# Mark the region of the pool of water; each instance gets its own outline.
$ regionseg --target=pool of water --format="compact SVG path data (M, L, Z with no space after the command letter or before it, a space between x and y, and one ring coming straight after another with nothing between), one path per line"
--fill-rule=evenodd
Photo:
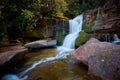
M93 75L88 72L88 67L74 60L71 55L66 59L57 59L52 61L48 61L39 65L38 65L34 68L29 71L24 75L27 75L28 76L27 80L101 80L101 79ZM42 49L37 52L31 52L26 54L25 57L24 61L22 62L20 66L16 67L14 71L12 72L16 74L17 74L25 70L31 66L35 63L41 60L42 59L54 56L59 52L55 49L57 48L48 48L46 49Z

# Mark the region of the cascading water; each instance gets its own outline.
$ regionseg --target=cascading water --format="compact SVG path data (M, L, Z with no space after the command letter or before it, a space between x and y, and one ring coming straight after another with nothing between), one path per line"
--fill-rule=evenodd
M64 52L74 50L75 46L75 41L78 36L79 36L79 32L82 30L83 16L84 15L79 15L81 16L78 16L75 18L71 20L69 20L69 33L65 38L62 46L57 48L59 49L58 50L63 52L66 51Z
M26 74L26 73L32 69L33 69L38 65L39 65L48 61L52 61L58 59L63 59L67 58L68 55L70 55L70 51L73 51L74 50L75 42L75 41L78 36L80 31L81 31L82 25L83 15L79 15L81 16L78 16L72 20L69 20L69 25L70 29L69 27L69 33L65 38L62 46L58 48L59 53L54 57L49 57L41 60L35 63L30 67L24 71L18 74L18 77L23 79L16 79L19 80L23 80L24 77L24 79L28 77L24 75ZM9 78L8 80L10 80ZM15 76L16 78L16 75Z

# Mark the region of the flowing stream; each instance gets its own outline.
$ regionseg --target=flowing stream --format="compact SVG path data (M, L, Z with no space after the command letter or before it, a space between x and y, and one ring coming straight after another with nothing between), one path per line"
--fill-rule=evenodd
M69 54L70 56L70 52L74 50L75 45L75 41L78 36L80 31L81 31L82 27L83 17L83 15L80 15L75 18L71 20L69 20L69 33L65 38L62 46L58 47L57 46L58 54L55 56L42 59L39 61L35 63L31 66L25 70L21 72L15 76L11 75L11 76L15 78L15 79L12 80L23 80L27 79L28 76L26 74L27 72L35 68L37 68L35 67L41 64L46 62L51 61L58 59L66 59ZM11 80L10 77L10 74L9 76L7 75L9 78L10 79L5 79L5 76L3 80ZM18 75L19 78L17 78Z
M81 31L82 23L83 15L79 15L81 16L78 16L72 20L69 20L70 26L70 31L69 29L70 33L65 37L63 44L64 45L58 48L59 53L54 57L49 57L41 60L35 63L29 68L17 75L20 77L23 77L27 72L34 68L38 65L42 63L44 63L48 61L51 61L57 59L64 59L68 57L66 56L68 56L70 52L68 51L72 51L74 49L75 41L78 36L80 31ZM61 47L62 49L63 50L60 49Z

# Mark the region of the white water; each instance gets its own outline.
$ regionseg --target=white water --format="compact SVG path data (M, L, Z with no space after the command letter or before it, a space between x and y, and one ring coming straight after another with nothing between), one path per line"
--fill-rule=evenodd
M78 16L72 20L69 20L69 24L70 28L69 33L65 38L63 44L63 46L57 48L59 52L55 57L51 57L43 59L42 59L39 61L35 63L30 67L24 71L18 74L18 75L19 78L28 77L24 75L29 71L33 69L37 66L48 61L52 61L58 59L64 59L68 57L66 56L70 55L70 52L74 50L75 42L75 41L78 36L80 31L81 31L82 25L83 15L79 15L81 16ZM21 80L23 79L15 79L17 80ZM2 80L6 80L8 79L4 79ZM16 75L14 76L17 78ZM9 78L8 80L10 80Z
M61 48L57 50L61 50L62 52L62 50L67 48L68 51L68 49L71 50L69 49L74 50L75 46L75 41L78 36L79 36L79 32L82 30L83 16L84 15L80 15L71 20L69 20L69 34L65 37L62 47L59 47Z
M119 39L117 34L114 34L114 38L113 36L114 40L113 43L116 43L120 42L120 39Z

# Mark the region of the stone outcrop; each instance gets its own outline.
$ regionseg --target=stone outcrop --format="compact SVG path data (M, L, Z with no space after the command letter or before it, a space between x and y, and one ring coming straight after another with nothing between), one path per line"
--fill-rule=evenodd
M99 55L95 55L91 56L88 60L89 70L90 71L96 75L100 77L104 80L120 80L120 48L116 49L118 48L114 49L113 49L105 51L101 54L98 53L100 52L97 52L95 53Z
M0 53L0 76L7 72L11 69L19 62L23 59L25 54L28 50L25 48L19 45L15 45L17 46L10 46L1 48L3 49Z
M96 9L92 9L94 10L89 10L84 13L83 23L82 27L82 31L83 30L88 33L91 33L92 31L92 26L94 26L94 23L97 17L97 14L98 10Z
M120 8L120 0L109 0L103 7L96 9L90 10L85 12L84 16L83 25L83 29L86 33L90 33L94 35L92 36L100 40L101 41L113 42L114 40L114 34L115 34L119 35L117 36L120 37L120 13L119 6Z
M119 11L120 4L120 0L109 0L111 1L107 1L109 2L105 4L100 10L100 14L102 17L102 19L100 18L99 20L97 16L95 22L96 24L96 21L99 21L100 24L100 19L103 20L103 22L101 26L102 27L95 26L97 27L93 26L90 27L92 27L92 31L96 32L97 33L113 33L120 34L120 28L119 30L120 26L119 27L120 23L120 9Z
M39 27L36 27L33 31L29 32L25 32L21 33L22 35L21 36L25 38L31 39L35 39L33 38L37 39L41 39L45 37L50 37L55 38L56 37L56 33L59 31L66 33L61 35L64 36L69 30L69 21L67 20L60 19L48 18L44 17L40 19Z
M100 77L104 80L118 80L120 79L119 75L120 77L120 45L116 45L112 43L105 42L101 42L98 40L94 38L91 38L88 42L81 46L77 49L75 51L73 54L74 57L78 60L88 65L90 71L96 75Z
M34 49L35 48L43 48L52 46L56 46L56 40L49 40L51 41L47 40L39 40L37 41L31 42L24 45L26 48Z
M120 26L120 8L119 10L120 6L120 0L109 0L111 1L107 1L109 2L105 4L102 10L102 14L104 18L102 19L104 19L104 23L102 27L104 28L102 29L106 29L111 32L113 32L117 33L115 32L120 33L120 28L119 30Z

